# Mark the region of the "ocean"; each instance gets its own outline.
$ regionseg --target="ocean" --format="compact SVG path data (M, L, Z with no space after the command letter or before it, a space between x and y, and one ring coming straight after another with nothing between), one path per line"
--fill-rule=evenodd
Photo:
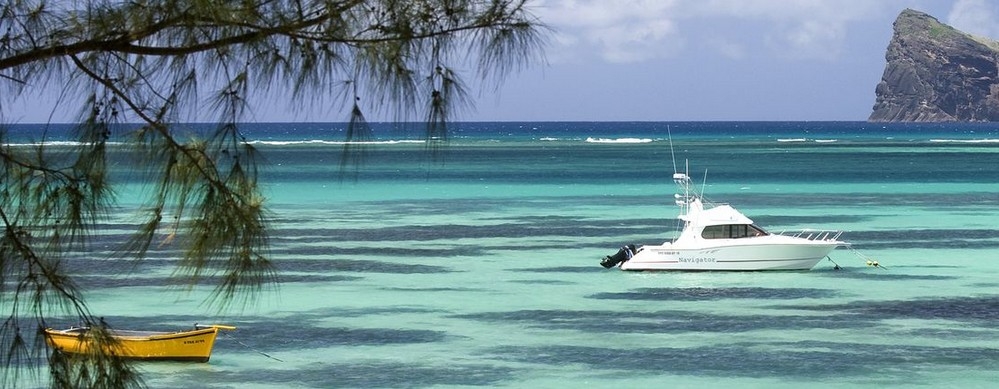
M419 125L373 123L374 135L364 146L364 164L340 171L343 123L272 123L245 125L245 135L267 158L260 174L272 216L271 255L281 281L245 309L220 313L204 304L210 285L183 288L168 279L176 262L168 244L136 266L122 266L105 257L136 223L135 213L142 208L143 184L119 164L118 212L102 226L92 252L79 254L77 270L92 311L116 328L170 330L202 322L236 325L219 337L209 364L143 363L138 365L151 388L422 388L426 387L607 388L771 388L994 387L999 373L999 163L999 124L895 124L854 122L497 122L453 124L445 149L429 151ZM769 272L628 272L600 267L599 261L625 244L658 244L675 236L677 208L673 203L672 173L687 170L709 200L730 203L772 233L810 228L841 230L854 250L839 248L811 271ZM40 126L20 125L10 129L11 139L39 138ZM59 142L58 125L46 140ZM23 383L45 387L44 378Z

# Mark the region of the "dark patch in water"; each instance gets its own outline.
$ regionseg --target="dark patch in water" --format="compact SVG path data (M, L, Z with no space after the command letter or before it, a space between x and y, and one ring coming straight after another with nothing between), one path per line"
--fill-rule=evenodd
M609 251L608 248L612 248L616 253L616 248L623 244L620 240L601 242L594 242L584 243L574 240L570 236L564 244L556 244L548 242L540 244L497 245L480 246L484 249L491 251L506 251L533 252L539 250L557 250L561 249L576 250L584 248L600 249L600 252Z
M99 276L82 275L78 276L74 276L74 280L81 290L88 291L98 290L111 288L152 286L156 287L189 285L191 281L168 277L137 277ZM199 285L207 285L214 281L207 277L203 277L194 284ZM218 278L213 280L217 282Z
M631 348L623 349L557 345L530 347L511 346L494 348L487 353L489 357L510 361L557 366L568 364L580 364L592 369L619 371L654 376L663 374L718 377L816 379L864 379L868 384L871 379L892 383L918 384L920 373L930 366L995 370L994 362L999 356L999 350L992 348L964 347L939 347L810 341L776 343L741 343L681 348L662 347L656 348Z
M896 331L892 334L907 337L914 337L931 338L950 341L955 341L962 342L971 339L988 339L996 337L997 333L994 329L983 330L955 329L951 328L918 328L910 330Z
M450 363L441 366L422 364L410 364L372 360L348 364L316 362L303 369L258 369L247 372L213 371L192 370L177 379L181 382L235 382L268 383L286 387L339 388L351 387L356 388L416 388L450 386L492 386L516 379L516 370L512 368L483 364L472 364Z
M999 296L977 296L973 297L961 297L887 301L859 301L846 304L833 304L794 306L789 307L802 310L833 311L851 313L874 320L897 319L925 319L929 320L940 319L987 324L989 327L999 320Z
M272 253L287 256L362 256L417 257L442 258L476 256L483 255L484 251L478 246L459 245L445 248L421 248L375 247L347 248L324 246L315 246L301 245L312 239L296 239L282 243L278 243ZM311 243L327 241L327 238L320 238Z
M848 235L849 240L859 247L866 249L911 248L967 249L978 249L999 247L999 230L991 229L901 229L899 230L869 231L851 231Z
M346 282L364 279L364 277L355 276L337 275L313 274L289 274L285 273L279 275L277 283L283 284L299 282L304 283L327 282ZM218 285L217 281L212 285Z
M809 316L801 315L718 315L680 311L633 312L582 310L522 310L505 312L492 312L458 315L452 317L489 322L511 323L532 327L556 330L573 330L596 333L649 333L702 332L737 333L758 330L781 330L867 328L876 324L865 320L860 320L854 315Z
M434 309L429 309L420 307L402 306L373 306L365 308L330 308L316 309L305 312L299 312L292 316L288 320L306 320L311 321L318 320L322 321L334 317L360 317L372 315L421 314L428 313L441 313L442 311ZM259 319L265 322L269 322L270 318Z
M373 346L395 344L409 344L443 342L447 337L446 332L425 330L382 328L333 328L300 324L289 324L291 319L284 321L256 322L243 324L233 336L243 344L219 344L220 350L230 349L234 351L245 345L253 349L269 352L329 347L330 346Z
M75 276L74 280L82 290L97 290L110 288L133 287L178 287L192 285L213 286L221 284L221 277L213 276L203 276L194 282L185 277L150 277L108 276L86 276ZM345 282L363 279L363 277L339 275L313 274L289 274L285 273L278 275L275 280L277 284L300 282Z
M788 299L811 298L829 298L838 295L835 291L823 289L795 288L769 288L747 287L734 287L732 288L642 288L627 292L611 292L599 293L588 296L588 298L601 299L642 300L667 301L698 301L728 299Z
M334 271L349 272L383 273L398 274L429 274L450 273L449 269L439 266L416 264L405 264L373 260L322 259L304 260L281 259L273 261L279 270L308 273L321 273Z
M512 280L507 282L525 284L531 285L529 284L546 285L574 285L577 283L559 280Z
M414 288L392 287L384 287L380 290L391 291L414 292L481 292L487 289L462 288L440 287Z
M590 223L595 219L585 218L581 218L573 216L545 215L528 215L524 216L517 216L507 217L503 216L495 217L483 217L478 220L495 221L508 221L523 224L540 224L565 223L578 225L580 224L584 224L584 222Z
M524 268L512 269L506 270L512 272L535 273L593 273L600 272L605 269L595 266L559 266L557 267Z
M151 255L150 257L142 260L128 259L112 259L86 256L76 257L65 260L60 263L65 272L74 275L118 275L141 274L167 267L176 267L180 260L161 258Z

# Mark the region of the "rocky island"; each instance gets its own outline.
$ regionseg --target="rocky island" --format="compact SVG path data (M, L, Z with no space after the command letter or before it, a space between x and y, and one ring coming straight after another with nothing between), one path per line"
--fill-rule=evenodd
M999 43L964 33L940 22L928 14L906 8L894 22L894 34L888 46L886 56L887 63L882 79L876 88L876 100L869 120L883 122L907 121L920 122L951 121L999 121Z

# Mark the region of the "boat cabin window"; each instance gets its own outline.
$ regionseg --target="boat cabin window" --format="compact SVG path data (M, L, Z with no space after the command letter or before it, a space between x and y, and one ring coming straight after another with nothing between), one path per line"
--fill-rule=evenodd
M722 225L708 226L703 229L701 236L705 239L735 239L768 235L764 230L754 225L742 224L732 224L730 225Z

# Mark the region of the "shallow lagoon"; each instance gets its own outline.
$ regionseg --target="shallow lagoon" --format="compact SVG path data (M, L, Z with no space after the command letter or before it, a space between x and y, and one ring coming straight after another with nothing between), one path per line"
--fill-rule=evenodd
M385 141L370 148L370 158L354 180L337 177L340 145L335 141L320 142L335 125L317 125L295 132L280 123L253 129L268 160L264 180L275 219L272 248L281 283L247 310L218 315L202 304L206 286L187 292L169 282L173 255L168 246L125 276L116 264L93 257L77 261L94 311L118 327L159 328L220 321L240 328L221 336L209 364L141 364L150 387L326 388L331 387L774 387L993 386L999 359L999 278L999 167L999 134L985 125L874 126L868 123L670 123L678 165L689 159L691 177L704 180L707 198L731 203L772 232L805 228L839 229L861 254L878 260L885 268L871 268L849 250L839 249L827 260L809 272L739 273L629 273L601 268L598 261L625 243L658 243L674 234L673 165L665 123L470 123L450 142L444 161L428 159L422 143ZM110 224L103 248L110 248L134 220L125 212ZM136 187L129 183L121 197L123 210L138 208ZM386 131L385 139L403 138L399 132Z

